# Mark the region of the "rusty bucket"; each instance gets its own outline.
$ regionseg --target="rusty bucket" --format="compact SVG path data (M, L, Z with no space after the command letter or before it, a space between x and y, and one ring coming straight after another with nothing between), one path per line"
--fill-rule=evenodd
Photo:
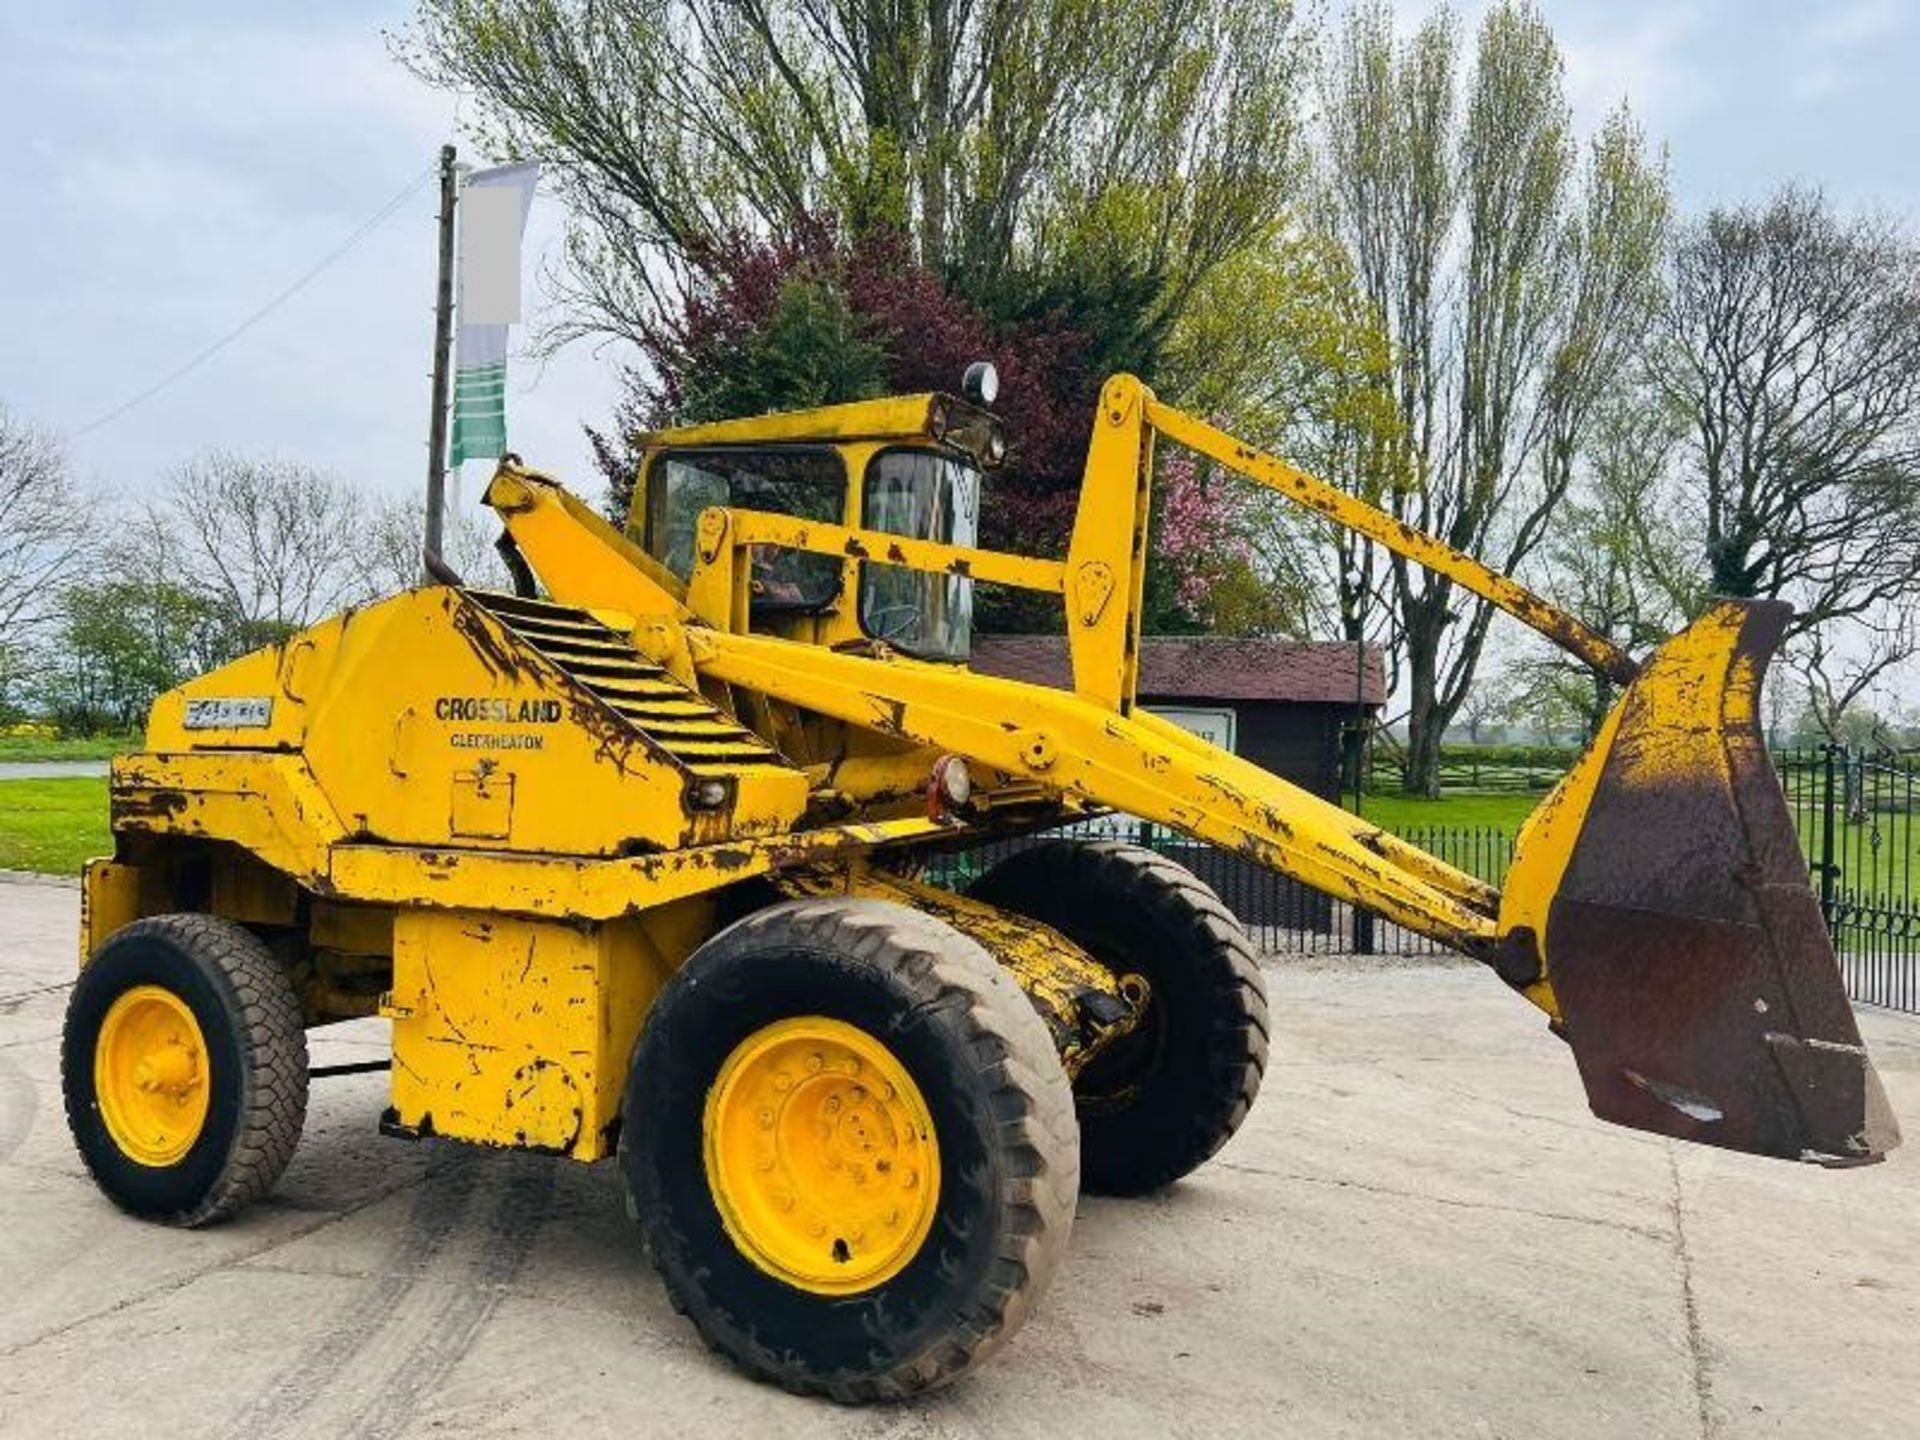
M1571 1045L1594 1114L1622 1125L1738 1150L1834 1165L1877 1161L1900 1136L1856 1024L1784 797L1757 723L1761 679L1792 611L1781 601L1721 601L1652 656L1615 707L1592 749L1546 799L1520 835L1501 908L1507 953L1531 949L1537 964L1528 989L1557 1015L1557 1029Z

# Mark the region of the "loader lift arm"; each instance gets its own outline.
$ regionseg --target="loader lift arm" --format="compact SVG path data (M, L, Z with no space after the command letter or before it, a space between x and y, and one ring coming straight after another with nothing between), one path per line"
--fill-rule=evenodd
M1148 396L1145 400L1146 421L1159 433L1325 517L1455 581L1533 629L1617 684L1630 684L1639 672L1637 663L1613 642L1519 583L1437 539L1279 459L1249 447L1222 430Z
M1785 618L1778 602L1721 602L1642 665L1573 617L1462 552L1156 398L1134 377L1116 376L1103 389L1066 560L1032 559L757 511L715 507L700 515L695 563L681 595L620 558L632 545L542 477L505 466L487 496L557 599L663 620L704 687L730 687L970 761L995 780L1137 815L1233 852L1488 963L1571 1043L1596 1114L1625 1124L1738 1149L1839 1164L1877 1158L1899 1138L1850 1012L1756 721L1759 680ZM1154 443L1162 435L1462 585L1628 688L1598 740L1523 827L1504 892L1134 706ZM981 579L1063 596L1074 691L992 678L874 648L862 655L750 632L746 551L764 545Z
M699 676L927 747L1095 806L1120 808L1239 853L1342 900L1362 905L1461 952L1488 957L1495 942L1495 889L1310 793L1128 704L1128 714L1052 688L981 676L946 664L839 653L747 632L746 552L763 544L958 573L1045 592L1064 593L1067 568L1060 563L943 545L775 514L714 508L701 516L698 552L686 599L686 640ZM657 613L660 593L645 577L616 563L629 542L542 477L507 466L488 490L519 546L561 600L640 614Z

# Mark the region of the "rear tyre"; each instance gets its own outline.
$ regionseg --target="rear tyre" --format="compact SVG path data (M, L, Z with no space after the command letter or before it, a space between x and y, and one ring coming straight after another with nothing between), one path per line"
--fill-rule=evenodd
M177 914L139 920L111 934L81 971L69 1003L62 1040L62 1076L67 1118L79 1152L100 1189L121 1208L143 1217L191 1228L226 1217L270 1191L297 1145L307 1103L308 1059L300 1005L289 978L259 938L233 922L205 915Z
M699 949L655 1002L629 1074L620 1155L632 1207L670 1297L712 1346L754 1377L848 1403L902 1397L953 1381L1017 1330L1047 1285L1067 1243L1077 1193L1078 1145L1071 1091L1041 1018L983 949L941 922L897 903L834 898L781 903L741 920Z
M1136 1196L1179 1180L1218 1151L1242 1124L1258 1091L1268 1055L1268 1007L1255 953L1243 928L1214 892L1184 867L1149 850L1120 842L1059 840L1016 853L981 877L970 889L971 896L1057 929L1118 975L1141 974L1150 986L1149 1006L1140 1026L1090 1062L1076 1078L1084 1188L1093 1193Z

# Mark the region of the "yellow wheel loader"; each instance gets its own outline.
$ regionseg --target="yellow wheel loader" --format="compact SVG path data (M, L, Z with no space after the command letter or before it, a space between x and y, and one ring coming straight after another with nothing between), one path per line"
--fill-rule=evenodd
M982 477L1007 451L983 366L965 392L893 398L649 434L624 530L509 456L489 484L514 591L471 589L429 556L437 582L325 620L160 697L140 751L112 767L113 856L86 869L83 956L62 1045L67 1111L80 1152L105 1193L133 1214L187 1226L223 1218L269 1189L294 1150L308 1091L307 1029L376 1014L392 1024L386 1132L616 1162L667 1292L711 1344L758 1378L847 1401L903 1396L954 1379L1019 1328L1063 1253L1079 1188L1138 1194L1177 1180L1222 1147L1249 1111L1266 1061L1270 1023L1256 959L1240 926L1207 888L1169 859L1109 841L1044 838L958 894L924 883L927 858L1119 809L1224 848L1478 958L1566 1040L1598 1117L1673 1137L1827 1165L1877 1160L1898 1138L1858 1032L1754 716L1784 606L1726 601L1639 662L1504 576L1115 377L1102 389L1071 543L1063 559L991 553L975 543ZM1137 707L1134 694L1155 443L1176 443L1456 580L1626 686L1595 744L1527 821L1502 892ZM1059 598L1071 650L1071 692L973 674L966 665L974 582L1023 587Z

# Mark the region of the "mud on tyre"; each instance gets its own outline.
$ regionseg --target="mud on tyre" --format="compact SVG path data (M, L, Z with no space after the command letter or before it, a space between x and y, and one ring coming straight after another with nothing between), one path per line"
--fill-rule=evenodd
M1043 1022L1011 980L980 946L933 918L890 902L833 898L777 904L734 924L697 951L657 999L637 1048L626 1097L620 1156L634 1211L671 1298L713 1346L749 1373L796 1391L852 1402L901 1397L949 1382L986 1356L1021 1324L1048 1283L1067 1242L1078 1186L1078 1141L1070 1089Z
M269 1192L296 1148L307 1101L308 1058L300 1007L290 979L258 937L232 921L199 914L171 914L135 921L110 935L82 970L69 1002L62 1039L62 1077L67 1117L78 1151L100 1188L120 1207L138 1216L195 1227L227 1216Z

